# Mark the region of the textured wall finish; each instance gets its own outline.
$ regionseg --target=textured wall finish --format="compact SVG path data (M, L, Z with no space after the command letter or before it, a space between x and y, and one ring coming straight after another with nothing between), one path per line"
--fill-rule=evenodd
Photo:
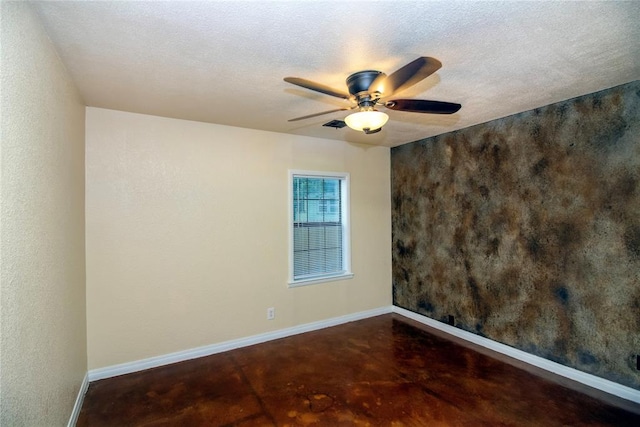
M636 354L640 353L640 82L636 82L392 149L393 303L441 321L452 314L458 327L546 358L639 389L640 371L636 370Z
M84 104L30 6L20 2L1 2L1 9L1 85L1 184L0 198L2 224L0 284L2 370L1 381L0 426L66 426L87 369L86 341L84 228Z

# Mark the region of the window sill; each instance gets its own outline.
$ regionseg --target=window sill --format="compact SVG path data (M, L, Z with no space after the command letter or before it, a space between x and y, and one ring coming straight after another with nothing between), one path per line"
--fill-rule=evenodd
M301 280L291 281L288 283L288 287L292 288L310 285L327 282L337 281L350 279L354 277L354 274L349 272L350 273L345 273L337 275L326 276L322 277L306 279Z

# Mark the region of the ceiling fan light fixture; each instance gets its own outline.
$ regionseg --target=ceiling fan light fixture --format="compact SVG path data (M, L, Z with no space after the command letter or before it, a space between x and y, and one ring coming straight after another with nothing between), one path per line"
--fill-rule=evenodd
M462 108L460 104L448 102L416 99L396 99L384 102L382 98L387 99L396 93L405 90L420 81L435 73L442 65L440 61L431 57L421 57L403 66L389 75L380 71L370 70L359 71L350 75L346 81L348 92L337 90L323 84L296 77L284 77L286 82L317 92L347 100L352 103L352 107L331 110L296 118L288 120L291 122L315 117L339 111L350 110L358 110L344 119L345 124L354 130L370 134L379 132L389 119L387 114L376 111L373 107L380 106L397 111L436 114L453 114Z
M357 131L363 131L366 133L373 133L384 126L390 117L386 114L375 110L366 110L350 114L344 120L349 127Z

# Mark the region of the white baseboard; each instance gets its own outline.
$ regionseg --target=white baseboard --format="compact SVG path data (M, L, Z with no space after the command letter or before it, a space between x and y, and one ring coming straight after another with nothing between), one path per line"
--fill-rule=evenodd
M393 312L391 305L374 309L292 327L256 335L192 349L121 364L90 370L88 374L89 381L94 381L135 372L219 353L239 348L257 344L298 334L321 329Z
M90 370L87 375L77 401L72 420L77 419L76 408L78 413L89 382L135 372L210 355L307 332L313 331L346 323L393 312L448 334L528 364L607 393L635 403L640 403L640 391L563 365L460 329L396 306L387 306L320 321L215 344L154 357L126 363Z
M67 427L75 427L81 410L85 395L87 391L89 383L89 377L87 372L84 377L79 390Z
M636 403L640 403L640 391L578 370L520 350L460 329L394 305L392 311L403 316L462 339L537 367L588 386Z

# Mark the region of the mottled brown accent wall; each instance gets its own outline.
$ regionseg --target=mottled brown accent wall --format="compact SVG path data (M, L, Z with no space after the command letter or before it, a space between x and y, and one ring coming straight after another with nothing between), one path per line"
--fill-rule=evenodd
M391 152L394 305L443 321L452 314L458 328L640 390L640 372L636 367L636 355L640 353L640 80L621 86L428 139L396 147Z

